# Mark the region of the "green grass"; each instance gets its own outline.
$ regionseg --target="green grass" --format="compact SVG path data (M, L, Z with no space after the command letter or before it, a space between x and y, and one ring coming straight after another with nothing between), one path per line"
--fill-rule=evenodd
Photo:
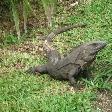
M2 80L0 80L0 102L0 108L2 112L8 112L6 111L13 112L17 112L26 111L35 112L39 111L46 112L53 112L53 110L57 112L59 111L63 112L72 111L77 112L82 110L87 110L87 112L91 112L90 100L94 99L95 96L93 95L91 91L86 91L77 93L73 93L69 91L65 90L66 88L67 90L67 84L60 82L52 80L46 76L36 78L31 76L27 76L21 72L14 72L6 76L2 77Z
M62 53L66 53L68 51L73 47L81 43L86 42L93 40L103 40L107 42L107 47L100 52L97 56L96 60L91 67L91 71L93 76L90 80L80 79L80 81L84 83L84 89L82 90L72 91L70 86L69 86L68 82L55 80L51 78L46 74L42 76L31 76L23 72L30 66L37 64L42 64L46 62L46 59L42 56L38 54L33 56L31 53L25 53L9 50L8 51L5 47L0 50L1 54L0 55L0 106L0 112L73 112L93 112L95 111L92 106L93 101L95 101L97 97L96 96L96 91L100 89L112 90L111 78L112 74L112 12L112 4L111 0L98 0L92 3L90 7L82 7L75 10L73 14L67 17L67 13L62 15L68 18L64 20L60 18L60 23L62 21L69 24L79 22L83 22L87 23L87 27L83 29L75 29L60 35L54 40L58 50ZM38 44L36 38L31 40ZM84 14L80 14L81 10L84 10ZM100 112L97 109L96 112Z

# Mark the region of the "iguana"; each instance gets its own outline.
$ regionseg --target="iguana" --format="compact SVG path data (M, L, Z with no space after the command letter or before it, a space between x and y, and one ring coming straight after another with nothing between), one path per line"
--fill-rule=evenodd
M48 35L45 41L44 46L45 47L48 59L48 63L47 63L44 65L37 66L33 67L31 67L26 71L29 73L37 74L35 73L46 74L44 73L48 74L55 79L62 80L69 80L71 84L71 85L76 86L76 82L75 78L77 77L87 69L95 59L98 52L106 46L106 42L102 41L97 41L84 43L72 49L71 53L70 53L66 56L62 58L60 54L56 49L52 48L49 44L50 38L52 41L52 38L58 33L51 33L49 37ZM59 29L58 32L59 34Z

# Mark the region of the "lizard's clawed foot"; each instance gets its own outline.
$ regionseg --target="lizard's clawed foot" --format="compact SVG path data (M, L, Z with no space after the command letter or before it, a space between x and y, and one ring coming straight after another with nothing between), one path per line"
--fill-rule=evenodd
M85 88L84 87L79 85L80 86L74 85L76 86L71 86L70 89L71 92L81 91Z
M70 84L70 86L72 86L74 90L78 90L83 88L83 85L82 85L75 83L74 84Z
M83 86L81 85L77 85L73 86L74 89L78 89L79 90L83 88Z

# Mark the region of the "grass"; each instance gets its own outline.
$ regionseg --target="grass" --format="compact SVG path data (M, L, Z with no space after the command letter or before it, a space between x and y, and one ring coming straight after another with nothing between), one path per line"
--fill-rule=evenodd
M46 74L42 76L31 76L23 72L30 66L37 64L42 64L46 62L46 59L35 51L23 52L19 49L19 45L16 45L19 50L12 50L11 46L0 49L0 87L0 112L73 112L95 112L93 111L99 112L102 108L97 107L94 111L93 102L100 97L96 95L97 90L107 90L111 91L112 89L111 79L112 73L112 16L112 4L111 0L97 0L90 5L92 6L82 7L72 11L73 15L69 15L67 11L64 15L67 19L63 19L59 16L63 16L62 15L58 15L58 18L60 18L59 25L61 22L69 24L79 22L83 22L87 23L87 27L83 29L78 29L70 31L60 35L56 38L54 43L59 51L59 52L64 53L68 51L73 47L81 43L86 42L93 40L103 40L107 42L107 47L100 52L97 56L96 60L90 68L93 76L90 80L80 79L80 82L84 83L84 88L81 90L77 90L73 91L72 89L66 81L58 81L51 78ZM37 44L39 45L38 41L34 38L29 42L36 46ZM23 50L27 48L24 47Z

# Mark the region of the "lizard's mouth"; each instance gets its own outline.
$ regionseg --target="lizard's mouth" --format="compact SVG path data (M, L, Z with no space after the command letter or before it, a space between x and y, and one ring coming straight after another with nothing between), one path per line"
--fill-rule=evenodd
M107 42L101 41L98 46L97 49L99 50L103 49L107 44L105 43Z
M96 54L107 45L106 42L102 41L101 41L97 43L96 48L95 46L91 53L91 55L95 55Z

